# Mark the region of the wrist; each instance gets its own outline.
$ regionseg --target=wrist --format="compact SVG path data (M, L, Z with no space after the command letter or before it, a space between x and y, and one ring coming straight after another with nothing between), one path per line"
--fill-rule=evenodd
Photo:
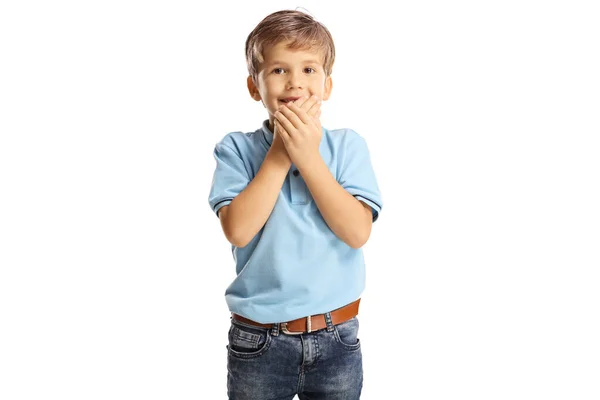
M266 153L264 162L271 163L287 171L292 166L292 162L287 153L284 153L272 151L273 147Z
M304 158L303 161L295 163L294 165L302 172L306 172L319 167L321 165L319 164L324 164L324 159L318 154L310 158Z

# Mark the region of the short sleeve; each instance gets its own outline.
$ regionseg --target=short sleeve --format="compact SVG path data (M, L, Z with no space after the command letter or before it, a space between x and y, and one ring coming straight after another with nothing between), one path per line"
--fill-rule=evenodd
M248 173L241 157L234 149L221 142L216 145L213 154L216 161L216 167L213 177L209 197L209 204L218 217L218 210L224 206L228 205L250 182Z
M339 176L339 182L342 187L360 201L364 202L371 207L373 216L373 223L377 220L383 204L380 192L372 165L368 148L365 140L354 131L348 130L344 139L341 170Z

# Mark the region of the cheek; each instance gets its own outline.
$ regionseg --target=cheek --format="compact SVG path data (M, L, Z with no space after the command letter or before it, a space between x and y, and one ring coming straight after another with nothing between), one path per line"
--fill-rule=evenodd
M271 88L266 94L271 101L276 102L278 101L280 91L277 91L273 89L275 88Z

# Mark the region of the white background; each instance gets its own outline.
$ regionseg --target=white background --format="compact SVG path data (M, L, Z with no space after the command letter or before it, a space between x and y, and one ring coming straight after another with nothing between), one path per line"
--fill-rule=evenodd
M365 371L363 399L570 399L600 399L600 227L600 120L600 15L588 1L416 2L262 2L124 1L6 1L0 7L0 397L4 399L225 399L228 313L223 293L235 274L230 248L207 201L215 163L211 151L228 131L254 131L267 116L262 105L251 100L245 86L244 40L265 15L284 8L304 7L329 28L336 42L332 97L323 105L322 124L329 129L351 127L367 140L385 205L366 246L367 280L359 318Z

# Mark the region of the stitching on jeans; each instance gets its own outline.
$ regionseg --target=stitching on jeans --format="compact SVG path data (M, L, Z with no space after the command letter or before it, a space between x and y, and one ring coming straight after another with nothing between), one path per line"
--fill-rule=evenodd
M231 320L233 324L239 325L253 329L265 332L269 329L248 324L238 320L233 319Z

